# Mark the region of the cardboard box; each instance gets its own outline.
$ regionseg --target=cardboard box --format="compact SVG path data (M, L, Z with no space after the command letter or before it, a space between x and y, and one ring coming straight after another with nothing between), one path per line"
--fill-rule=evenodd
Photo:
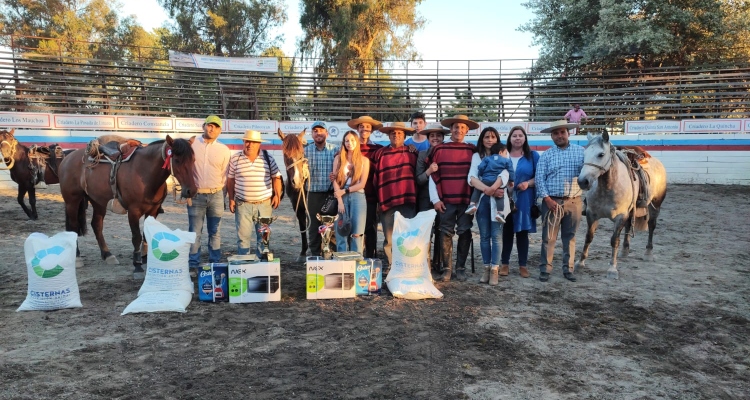
M353 260L357 261L362 259L363 258L361 253L357 252L350 251L347 251L343 252L334 252L333 255L333 259L340 260Z
M199 269L197 282L198 286L198 296L200 301L209 302L224 302L228 301L229 292L228 289L228 263L203 263Z
M356 294L364 296L371 295L380 295L382 286L382 263L380 259L363 259L357 261L356 268L355 283L356 281Z
M352 298L356 296L355 271L355 266L356 262L352 260L325 260L321 257L308 257L306 265L306 283L307 299Z
M254 256L232 256L228 258L229 280L229 303L241 303L275 301L281 301L280 262L278 258L268 262L259 262Z

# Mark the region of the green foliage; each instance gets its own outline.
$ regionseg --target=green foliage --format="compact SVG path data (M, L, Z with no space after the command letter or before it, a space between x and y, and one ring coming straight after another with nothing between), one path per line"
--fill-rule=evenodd
M300 54L304 57L317 58L316 67L320 72L329 72L348 73L352 72L369 73L380 67L383 60L392 59L414 60L419 56L412 43L413 34L423 26L424 20L416 13L416 7L423 0L301 0L301 13L300 22L304 35L298 44Z
M637 68L667 66L683 66L710 63L719 63L750 55L750 41L747 33L750 29L750 2L743 0L530 0L523 5L535 12L536 18L518 29L535 35L534 44L541 46L540 57L536 65L537 71L564 71L577 68L587 69L610 68Z
M454 95L455 99L448 102L448 105L443 107L443 115L450 116L460 114L466 115L476 121L501 121L500 112L502 105L498 98L486 96L476 96L469 90L460 90L456 89Z
M167 27L169 33L161 36L161 43L166 48L184 52L230 56L244 56L261 54L264 50L279 45L283 36L273 36L271 32L282 25L287 19L283 0L158 0L175 22Z

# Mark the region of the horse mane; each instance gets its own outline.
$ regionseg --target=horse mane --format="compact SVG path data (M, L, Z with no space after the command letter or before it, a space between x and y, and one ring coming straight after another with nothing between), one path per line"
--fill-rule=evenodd
M282 141L282 148L283 154L292 159L296 160L304 156L304 148L301 141L297 135L287 135Z

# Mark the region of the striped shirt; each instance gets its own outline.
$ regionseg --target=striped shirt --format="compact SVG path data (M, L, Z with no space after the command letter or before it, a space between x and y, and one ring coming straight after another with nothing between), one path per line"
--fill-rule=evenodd
M201 136L195 139L191 146L195 154L194 175L195 183L198 189L219 189L225 187L227 170L231 153L228 147L217 140L210 143L206 143L204 138Z
M329 176L333 169L333 161L335 156L338 152L338 147L330 143L326 143L323 149L319 150L314 142L305 146L304 151L305 156L308 160L308 164L310 173L310 192L327 192L331 187L331 183Z
M542 153L537 165L535 181L536 190L538 198L543 198L547 196L558 197L576 197L581 196L582 192L578 185L577 179L580 173L584 163L584 148L576 144L570 143L566 148L562 149L556 146L554 146Z
M273 194L272 177L282 176L281 175L274 158L269 155L268 159L270 166L266 163L263 151L260 152L254 161L250 161L244 152L240 151L232 156L229 163L228 177L235 179L235 199L239 201L252 202L257 202L269 199Z
M435 193L431 193L430 197L433 202L441 201L447 204L470 204L471 190L468 184L467 179L471 166L473 155L476 151L476 147L474 145L461 142L447 142L434 147L432 150L432 154L428 156L427 164L434 162L438 164L438 171L431 175L430 191L435 187Z
M410 151L409 147L403 146L394 149L390 146L379 149L374 156L375 161L371 168L375 167L375 180L374 184L377 191L381 211L386 211L394 207L405 204L409 204L416 205L416 187L415 172L416 168L417 154Z

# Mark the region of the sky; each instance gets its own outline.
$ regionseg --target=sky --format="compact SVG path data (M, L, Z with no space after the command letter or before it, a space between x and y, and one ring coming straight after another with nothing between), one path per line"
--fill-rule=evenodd
M517 32L517 27L533 19L533 13L515 1L509 2L494 0L424 0L418 7L418 13L427 21L424 28L415 34L414 42L423 60L486 60L533 59L538 58L538 49L531 46L532 36L528 33ZM123 1L122 15L135 15L141 26L148 30L161 26L168 17L156 0ZM286 0L288 21L281 30L285 39L282 49L287 56L293 56L296 50L296 40L303 34L299 22L299 0Z

